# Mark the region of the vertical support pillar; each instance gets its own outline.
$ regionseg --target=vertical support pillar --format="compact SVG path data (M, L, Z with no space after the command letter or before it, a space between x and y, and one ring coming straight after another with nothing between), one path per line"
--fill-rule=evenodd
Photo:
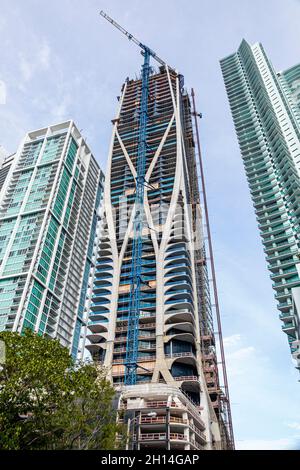
M169 450L171 449L170 436L170 409L168 406L166 409L166 449Z
M138 437L138 433L137 416L136 411L134 411L133 422L133 427L132 431L133 435L132 444L132 450L136 450L137 449Z
M139 411L137 422L138 423L137 428L137 435L136 433L137 441L137 445L136 449L139 450L140 450L140 442L141 438L140 440L141 434L141 411Z

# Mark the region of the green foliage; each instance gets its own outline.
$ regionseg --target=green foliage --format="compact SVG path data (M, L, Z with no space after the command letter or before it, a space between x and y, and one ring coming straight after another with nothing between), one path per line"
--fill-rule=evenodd
M27 329L24 335L7 332L0 333L0 340L4 340L6 347L6 362L0 373L0 450L51 449L109 449L121 448L124 444L125 436L123 428L116 423L116 413L112 405L114 390L105 377L105 371L94 364L75 364L67 349L62 347L58 341L36 335ZM120 440L116 441L116 433L120 434Z

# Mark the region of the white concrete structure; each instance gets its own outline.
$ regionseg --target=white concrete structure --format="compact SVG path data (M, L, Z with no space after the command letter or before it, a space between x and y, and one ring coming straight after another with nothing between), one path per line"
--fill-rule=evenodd
M189 449L196 448L194 442L202 448L210 449L222 445L218 420L211 403L210 393L220 394L216 379L211 381L215 389L208 391L204 373L200 342L199 287L197 283L197 274L202 268L195 254L201 247L195 245L194 225L197 225L197 239L201 238L201 220L196 220L196 211L191 206L197 183L191 174L196 170L189 98L183 88L183 76L162 66L160 73L150 76L148 114L143 243L141 263L142 281L139 318L137 384L124 389L125 362L128 333L127 329L131 287L131 273L133 226L135 214L135 189L141 80L127 80L122 89L118 113L114 121L105 183L103 221L93 273L93 289L87 304L90 313L86 346L95 360L100 362L107 368L109 377L118 390L122 391L121 403L127 408L134 406L142 421L138 432L144 436L136 444L139 448L154 447L161 438L160 445ZM149 401L173 402L172 396L178 404L178 409L170 408L170 422L184 427L183 432L187 439L181 440L182 433L178 432L180 443L158 436L161 423L154 420L149 424L153 431L146 432L142 424L146 418L144 409ZM212 379L217 375L217 364L212 364L208 372ZM191 415L195 417L196 430L188 432ZM154 411L164 420L167 412L161 406ZM181 423L175 421L175 417L185 420ZM193 436L199 432L199 441ZM207 351L207 356L212 355L213 351Z

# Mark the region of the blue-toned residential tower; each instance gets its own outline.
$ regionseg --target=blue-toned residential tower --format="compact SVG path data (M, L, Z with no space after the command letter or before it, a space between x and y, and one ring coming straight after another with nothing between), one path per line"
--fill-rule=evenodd
M273 284L283 330L286 333L293 357L300 367L299 329L300 299L300 113L300 64L282 72L276 73L261 44L257 43L252 46L243 40L237 52L221 60L221 66L227 92L253 202L268 266Z
M0 173L1 181L0 204L0 330L23 332L26 328L59 340L76 358L79 347L81 328L84 321L84 307L96 228L99 218L99 209L103 186L103 174L80 133L72 120L28 133L21 143L15 155L6 159L3 163Z

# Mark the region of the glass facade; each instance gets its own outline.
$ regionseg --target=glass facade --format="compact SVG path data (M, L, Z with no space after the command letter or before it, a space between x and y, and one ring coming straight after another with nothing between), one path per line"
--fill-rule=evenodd
M0 329L23 332L26 328L57 338L72 351L73 355L77 355L81 324L78 323L76 312L82 302L81 286L86 290L87 276L86 262L88 255L90 234L94 223L94 214L99 203L98 193L101 173L98 166L76 127L71 121L62 124L28 134L13 160L9 175L4 181L0 196Z
M299 81L300 77L300 66L298 65L285 72L276 73L273 68L261 44L249 45L244 39L237 52L225 58L220 62L244 164L266 257L280 313L280 318L283 322L282 329L287 335L293 357L298 360L297 353L299 346L299 301L300 279L299 274L300 232L300 205L299 201L300 177Z

